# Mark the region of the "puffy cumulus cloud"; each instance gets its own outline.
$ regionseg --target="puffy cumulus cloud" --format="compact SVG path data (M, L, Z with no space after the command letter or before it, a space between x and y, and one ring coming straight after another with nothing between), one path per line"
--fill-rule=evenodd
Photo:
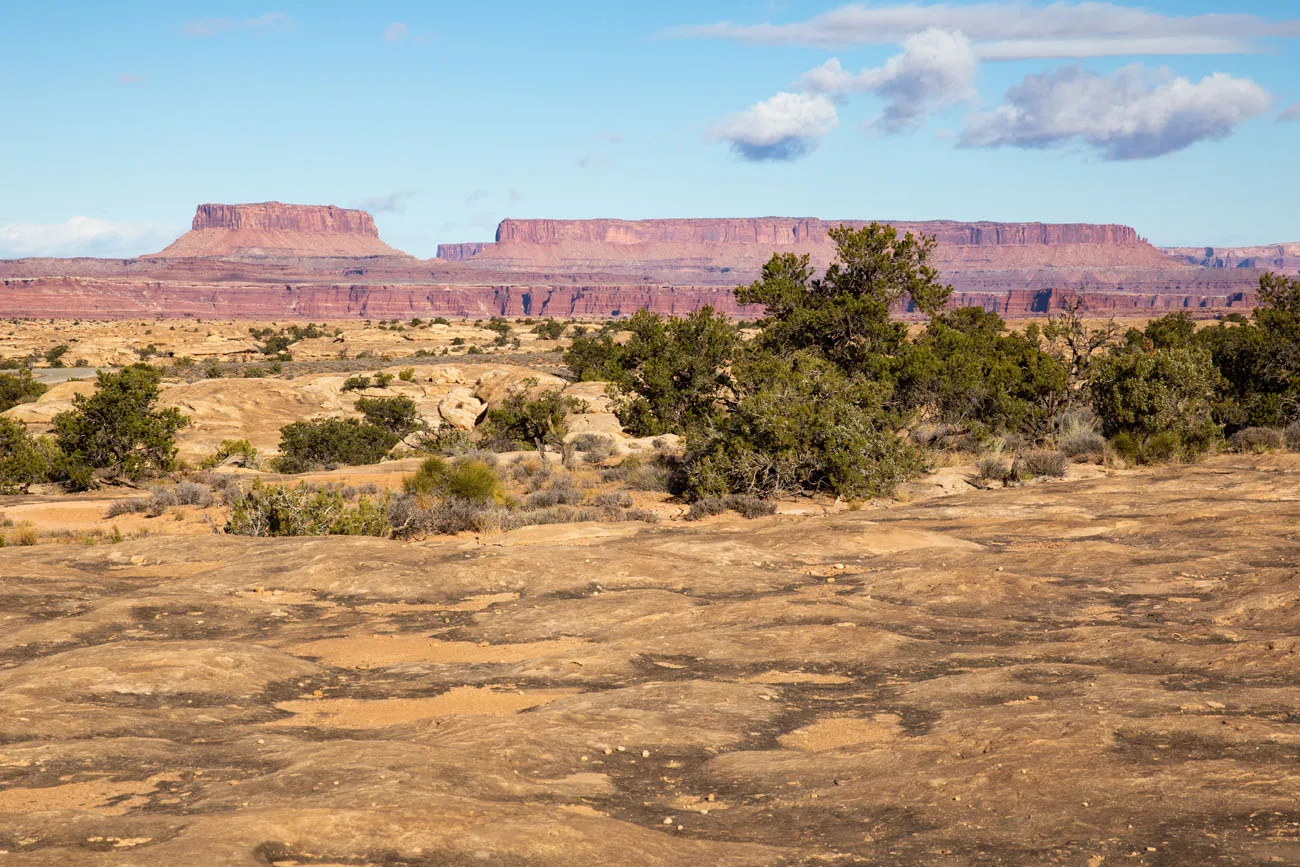
M1278 120L1281 122L1300 122L1300 102L1287 108L1279 115Z
M203 38L237 32L266 33L292 29L293 21L288 15L278 12L270 12L256 17L243 19L217 18L198 19L188 22L182 29L182 34L189 37Z
M1277 21L1251 14L1168 15L1108 2L1052 2L1046 4L1003 0L968 4L938 3L906 3L886 5L845 5L803 21L784 24L739 25L728 23L679 28L669 31L670 36L725 39L764 44L823 47L897 43L911 35L933 28L964 33L975 42L976 53L983 59L1007 60L1064 57L1074 58L1147 54L1223 54L1259 51L1259 37L1300 37L1300 20Z
M730 117L707 133L709 139L728 142L737 154L750 161L784 161L796 159L813 151L822 137L838 126L838 116L834 103L826 94L782 92Z
M119 223L79 215L59 224L0 223L0 257L9 258L44 256L79 256L127 258L159 250L180 234L180 230L169 231L152 224Z
M1108 160L1146 159L1172 153L1201 141L1221 139L1231 134L1239 124L1268 110L1270 95L1256 82L1217 72L1196 83L1172 75L1168 70L1150 71L1135 63L1107 77L1072 66L1029 77L1006 93L1006 103L992 111L977 113L968 119L959 141L963 146L1045 148L1077 141L1092 147Z
M889 59L882 67L864 70L856 74L848 73L836 58L802 76L797 85L803 90L835 96L861 92L871 93L887 100L887 106L872 126L886 132L904 132L918 128L930 110L975 97L974 79L978 61L967 38L960 33L931 29L904 39L902 53Z

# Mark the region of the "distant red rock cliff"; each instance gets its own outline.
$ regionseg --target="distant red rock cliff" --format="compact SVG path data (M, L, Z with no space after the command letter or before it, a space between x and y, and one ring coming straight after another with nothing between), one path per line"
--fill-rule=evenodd
M339 257L403 256L407 255L381 242L372 216L364 211L339 208L334 206L288 205L277 202L254 204L203 204L198 207L190 231L162 251L146 258L198 258Z

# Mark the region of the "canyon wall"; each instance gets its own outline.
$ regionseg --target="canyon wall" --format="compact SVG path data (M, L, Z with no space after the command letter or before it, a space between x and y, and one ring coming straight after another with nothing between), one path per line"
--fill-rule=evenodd
M1276 244L1246 247L1173 247L1161 248L1163 253L1185 264L1214 269L1253 268L1295 276L1300 273L1300 244Z
M327 206L289 205L277 202L229 205L211 203L200 205L192 222L192 230L161 251L144 258L188 258L195 257L252 258L286 256L339 257L406 256L381 241L372 216L364 211Z
M439 258L422 262L381 242L373 219L363 211L270 202L250 205L199 205L190 231L160 253L136 259L36 259L0 261L0 316L91 318L187 317L263 319L438 316L543 316L597 318L626 316L640 308L677 316L708 305L736 317L753 317L762 311L736 305L733 287L754 280L773 252L805 254L823 268L836 252L829 232L839 221L776 218L676 220L504 220L494 241L441 245ZM931 262L954 287L953 304L981 306L1010 318L1046 315L1079 300L1091 315L1156 315L1173 310L1189 310L1208 317L1223 309L1253 307L1261 268L1300 262L1300 244L1228 251L1199 248L1161 252L1129 227L1117 225L932 221L895 223L897 229L938 238Z

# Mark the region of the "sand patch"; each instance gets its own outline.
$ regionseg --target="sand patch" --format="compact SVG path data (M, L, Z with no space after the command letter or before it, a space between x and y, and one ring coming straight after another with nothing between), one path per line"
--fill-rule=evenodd
M872 718L838 717L820 720L810 725L781 736L778 740L785 747L804 751L817 752L858 745L881 744L892 741L901 734L901 718L893 714L876 714Z
M765 684L797 684L801 683L834 685L847 683L851 682L851 678L843 676L797 671L783 671L771 670L764 673L745 678L743 682Z
M110 816L123 816L133 808L145 805L148 799L142 796L156 789L160 782L180 780L180 775L174 772L154 776L142 781L127 781L93 780L46 787L30 788L15 788L0 790L0 814L7 813L25 814L63 810L87 810Z
M523 691L513 690L499 690L487 687L458 687L432 698L363 700L341 698L298 700L279 703L275 706L294 715L266 725L288 727L308 726L363 729L378 728L437 717L462 714L479 715L508 715L562 698L577 694L580 690L564 689Z
M520 662L585 648L589 643L583 639L571 638L516 644L482 645L471 642L442 641L422 636L407 636L367 635L355 637L322 640L294 645L284 649L294 655L318 658L323 663L338 667L365 669L415 662L447 664L493 664Z

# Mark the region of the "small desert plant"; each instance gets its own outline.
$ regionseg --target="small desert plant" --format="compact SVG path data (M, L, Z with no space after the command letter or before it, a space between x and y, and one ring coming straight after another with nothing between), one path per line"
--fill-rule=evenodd
M987 455L979 459L976 465L977 474L980 481L1005 483L1010 479L1012 472L1011 462L1001 455Z
M371 388L371 377L364 375L354 375L347 378L342 385L342 391L361 390Z
M1283 448L1286 444L1286 437L1284 431L1276 428L1264 427L1247 427L1235 433L1231 438L1231 442L1233 449L1239 452L1259 454Z
M389 534L388 502L360 495L351 503L346 500L339 489L314 487L302 484L297 487L266 485L258 481L233 503L225 530L228 534L254 536L298 536L353 535L385 536Z
M634 501L631 495L625 491L610 491L600 493L594 496L591 501L593 506L604 508L618 508L629 509L634 505Z
M1073 460L1095 460L1099 461L1105 456L1106 440L1100 434L1093 431L1084 431L1062 438L1059 442L1060 451L1069 458Z
M406 368L399 371L398 378L404 382L413 382L415 378L415 368Z
M395 397L359 397L353 407L362 414L366 423L388 430L397 437L404 437L420 429L423 425L416 404L410 397L399 396Z
M258 463L258 452L248 440L223 440L216 451L203 460L199 465L203 468L213 468L224 464L232 457L239 456L241 464L246 467L255 468Z
M464 500L477 503L504 503L506 498L502 483L494 468L481 460L461 458L450 464L441 457L429 457L421 465L417 472L403 481L403 489L406 493L419 496Z
M1021 460L1024 471L1032 476L1063 477L1066 473L1066 455L1060 451L1040 450L1034 450L1021 455Z
M1287 448L1292 451L1300 452L1300 421L1296 421L1288 425L1284 430L1284 437Z
M638 456L630 456L616 466L601 469L602 481L608 483L618 483L631 490L673 493L679 491L683 483L680 463L663 455L657 455L651 459L644 459Z
M612 456L614 452L614 441L611 437L595 434L581 434L573 439L570 444L576 451L582 453L584 461L588 463L599 463Z
M775 514L776 508L774 504L761 498L747 495L732 495L720 497L705 497L695 501L685 517L688 522L721 514L727 511L735 511L743 517L751 519Z
M376 372L374 376L375 386L382 389L389 387L395 378L393 374L386 372Z

